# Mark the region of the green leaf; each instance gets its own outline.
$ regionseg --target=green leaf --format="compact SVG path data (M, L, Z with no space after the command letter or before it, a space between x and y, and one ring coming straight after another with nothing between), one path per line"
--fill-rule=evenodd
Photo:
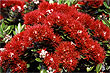
M34 52L38 51L35 49L30 50L33 52Z
M37 68L39 71L41 69L41 65L40 64Z
M106 14L110 14L110 9L105 9L105 11L108 13Z
M31 67L30 66L30 64L27 64L27 68Z
M3 21L1 26L3 27L1 28L5 28L5 23Z
M13 31L13 34L16 35L16 33L17 32Z
M108 51L106 52L110 54L110 51Z
M109 41L103 41L103 43L109 43Z
M35 60L39 62L41 62L43 61L39 59L41 58L36 58Z
M68 39L71 40L71 38L67 36Z
M97 65L96 68L96 72L100 72L100 71L102 68L102 64L101 63Z
M65 39L64 36L61 36L62 39Z
M91 67L88 67L86 68L87 72L91 71L94 67L95 66Z
M11 29L11 26L9 26L3 31L5 32Z
M103 24L106 24L104 20L102 20Z
M21 25L21 23L19 23L18 26L15 26L15 31L13 31L13 34L16 35L18 33L22 32L24 29L25 25Z
M103 1L104 6L109 9L110 9L110 8L105 1L104 3Z
M66 70L63 66L63 70L66 72L67 72L67 68Z
M5 21L4 22L8 24L10 22Z
M46 73L48 72L44 69L42 69L41 68L40 73Z
M81 58L85 58L85 57L81 55Z
M101 45L104 43L101 42L97 42Z
M0 33L0 38L4 38L5 37L1 34Z
M104 13L109 14L110 14L110 13L107 13L110 11L104 10L103 9Z
M110 54L106 54L106 56L110 56Z
M23 25L22 24L21 29L22 27L21 32L24 30L25 25Z
M12 33L10 32L13 32L13 28L15 27L11 26L11 29L8 33L8 35Z
M8 18L6 19L11 22L12 21L14 21Z
M3 29L0 25L0 34L3 34Z
M110 49L110 45L109 44L107 45L108 49Z
M22 28L21 27L21 23L19 23L18 26L18 32L19 34Z
M58 4L61 4L61 1L63 0L58 0Z
M103 12L105 10L98 9L98 12Z
M105 18L103 16L103 20L106 24L104 25L108 25L106 26L110 27L110 25L109 21Z

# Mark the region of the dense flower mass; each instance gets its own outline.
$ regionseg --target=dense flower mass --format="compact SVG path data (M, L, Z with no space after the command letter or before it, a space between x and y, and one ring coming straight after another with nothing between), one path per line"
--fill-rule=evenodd
M80 1L77 3L83 5L87 3L87 5L95 8L99 8L98 7L103 5L103 1L105 0L81 0L81 3Z
M0 8L4 8L8 6L8 7L12 5L16 5L23 6L26 1L29 1L27 0L2 0L0 1L1 3L1 7Z
M96 38L94 41L93 37L98 38L98 40L110 40L110 29L105 25L101 22L97 20L95 20L90 16L86 14L79 12L74 7L70 7L66 5L63 4L59 5L56 3L50 4L47 2L45 2L40 4L38 10L35 10L24 15L24 23L27 26L24 31L19 34L15 35L10 42L6 44L5 48L7 48L4 51L0 52L0 65L3 66L4 69L8 69L8 68L12 69L12 72L18 72L16 71L26 72L26 64L27 60L22 60L21 56L23 56L25 52L26 51L27 51L29 47L33 47L36 48L37 52L35 53L38 53L40 58L43 58L43 60L42 60L46 66L48 70L47 71L51 70L54 72L59 72L64 69L67 69L68 72L73 71L74 71L78 63L81 58L81 56L86 57L82 59L92 60L96 64L101 63L104 61L105 57L105 52L98 42ZM39 43L40 43L40 47L38 44L34 47L35 43ZM91 36L88 32L88 30L91 30ZM53 50L55 51L50 51L50 49ZM43 50L38 50L39 48Z
M51 69L55 69L56 72L57 70L57 72L62 70L58 68L62 67L61 66L68 70L69 71L73 71L77 65L78 61L78 60L80 57L80 53L77 51L76 50L74 43L73 45L72 42L64 42L60 43L60 44L56 49L55 53L53 54L51 53L50 55L46 56L46 59L45 57L44 62L47 66L53 68Z
M25 61L21 61L20 58L21 54L22 56L25 51L26 49L27 51L27 47L31 47L33 46L32 43L35 42L40 42L48 40L47 41L46 43L48 44L48 42L54 46L58 44L61 40L59 36L58 38L58 34L57 36L54 34L52 29L45 25L44 26L38 25L39 26L35 26L29 27L23 32L13 37L13 39L5 46L6 48L5 50L0 52L0 65L6 70L8 68L12 69L12 72L19 72L17 71L22 72L26 72L26 63Z
M28 0L1 0L0 3L1 3L0 8L7 8L5 7L11 8L12 11L18 10L16 11L20 12L24 10L25 2L28 2Z
M39 22L50 25L55 23L55 21L56 19L60 21L61 20L63 23L68 22L67 17L69 20L71 16L72 19L70 20L74 19L80 22L85 28L93 30L91 31L94 37L97 37L102 40L110 40L110 31L108 27L101 22L97 20L95 20L90 16L86 14L79 12L74 8L73 7L69 7L66 5L61 4L63 5L57 5L56 3L48 5L50 4L46 3L41 4L43 3L41 3L39 7L39 10L36 10L25 15L24 18L25 21L24 22L25 24L36 23L41 23ZM63 16L64 18L64 20L61 18L58 17ZM62 24L60 22L58 23ZM53 19L50 18L52 17ZM57 14L57 18L56 16Z

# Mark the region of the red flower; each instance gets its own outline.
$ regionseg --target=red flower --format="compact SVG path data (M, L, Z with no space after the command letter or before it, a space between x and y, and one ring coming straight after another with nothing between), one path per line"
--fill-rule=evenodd
M69 7L66 5L59 5L55 3L54 4L50 4L46 2L40 5L38 10L33 11L28 13L25 15L24 16L24 23L32 25L33 26L27 26L24 31L19 34L15 35L10 42L6 44L5 49L6 47L6 51L0 52L1 61L1 65L6 69L9 62L10 65L12 63L16 65L11 65L11 67L15 67L17 69L12 68L13 70L11 71L19 71L17 70L23 71L23 69L26 70L25 66L22 66L22 64L26 64L24 62L20 62L20 63L17 61L21 60L20 56L24 54L27 49L27 47L33 47L34 42L41 42L39 43L46 41L45 44L48 44L55 48L55 51L44 57L44 62L47 67L50 67L57 72L60 72L62 68L63 67L69 71L73 71L77 65L78 61L79 59L80 61L80 55L85 56L85 59L90 60L88 59L92 59L96 64L98 63L102 63L105 58L105 52L104 50L96 40L94 41L90 36L87 31L89 29L96 33L94 33L93 37L97 37L101 40L109 40L110 38L110 31L108 27L107 27L99 21L92 19L89 15L78 12L75 8ZM60 36L62 36L61 34L67 34L67 36L71 39L68 41L66 38L65 43ZM43 54L44 54L48 53L43 51L42 50ZM47 48L48 50L48 47L43 46L43 48ZM70 41L72 41L72 42L68 42ZM38 45L35 46L38 47ZM22 68L22 69L20 68L21 66ZM42 58L42 53L41 56ZM11 52L11 56L10 54Z
M57 36L54 34L52 29L45 25L39 25L35 26L32 26L28 28L24 31L19 34L15 35L10 42L6 44L5 49L6 47L6 50L2 52L0 52L0 64L5 70L9 67L7 66L11 67L12 71L12 72L16 72L20 71L25 72L26 70L26 63L24 62L19 62L20 58L20 56L24 54L24 53L27 49L27 47L32 47L32 42L43 42L45 40L49 40L50 44L52 44L54 46L60 43L61 39L59 36Z
M26 14L24 17L24 21L26 21L23 23L27 24L40 23L45 24L51 26L55 23L59 23L61 26L61 24L65 25L65 22L69 22L64 20L66 20L71 18L71 22L72 20L72 18L80 22L85 28L93 30L95 32L91 32L94 34L94 37L97 37L101 40L109 40L110 38L109 33L110 31L108 27L99 21L97 24L93 24L98 21L96 21L88 15L83 13L78 12L75 8L69 7L66 5L61 4L63 5L57 5L56 3L54 4L48 4L46 1L45 3L41 3L41 5L39 5L39 9ZM102 26L101 27L101 32L99 27L99 25L100 27L100 22ZM43 7L44 5L46 8ZM43 10L42 7L44 8ZM63 20L62 18L63 15ZM105 33L102 32L104 31ZM103 35L106 34L105 36ZM106 27L106 31L105 29ZM108 36L107 34L108 32ZM96 28L93 28L94 27Z
M48 2L43 2L43 4L42 2L38 8L40 10L46 10L48 8L49 4Z
M23 73L27 72L27 67L26 69L27 65L25 61L23 61L19 60L16 65L12 65L11 67L12 71L10 72L25 72Z
M88 2L88 5L93 7L98 8L98 7L103 5L103 1L105 0L83 0L84 2Z
M0 8L4 8L8 6L10 6L17 5L22 7L25 3L26 2L29 0L2 0L1 2L0 0L1 4L1 7Z
M62 42L56 49L55 53L53 54L51 54L45 57L44 62L47 66L52 68L53 69L54 69L59 72L60 65L62 65L62 67L63 67L69 71L73 71L77 65L78 61L78 58L80 58L79 52L74 50L76 50L76 49L73 43L71 42Z
M45 17L44 13L37 10L33 11L32 11L24 15L24 21L25 19L24 24L31 24L43 22L44 19L45 21Z
M4 18L2 17L4 16L0 15L0 20Z

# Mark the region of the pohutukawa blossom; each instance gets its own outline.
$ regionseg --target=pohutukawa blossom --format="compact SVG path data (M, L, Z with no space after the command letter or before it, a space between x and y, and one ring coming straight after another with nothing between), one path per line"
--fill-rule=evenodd
M101 22L97 20L95 20L90 16L89 15L78 12L74 7L70 7L66 5L63 4L59 5L56 3L50 4L47 2L45 2L40 4L38 10L35 10L24 15L24 24L26 24L26 27L24 31L19 34L15 35L10 42L6 44L5 49L6 47L5 51L1 52L0 55L1 59L0 62L4 69L8 69L7 68L8 63L13 64L15 65L10 65L10 69L11 68L13 72L17 72L19 70L23 72L26 71L26 66L25 66L27 61L25 60L20 60L23 58L21 58L28 49L30 47L38 48L42 50L35 49L37 50L35 53L39 54L39 57L44 59L41 61L43 61L47 68L46 68L49 73L49 71L56 72L60 72L63 68L67 69L68 72L74 71L78 63L81 58L83 55L88 62L90 59L96 64L101 63L104 61L105 57L105 52L103 48L100 45L97 40L93 40L92 37L95 37L99 39L100 40L110 40L110 31L108 27ZM93 35L92 36L88 34L88 29L90 29L91 30ZM40 44L40 45L38 44L39 42ZM36 46L36 47L33 46L37 45ZM49 50L51 49L52 51Z
M95 8L99 8L98 7L103 5L103 1L105 0L80 0L78 3L78 4L83 5L86 3L87 3L87 5Z

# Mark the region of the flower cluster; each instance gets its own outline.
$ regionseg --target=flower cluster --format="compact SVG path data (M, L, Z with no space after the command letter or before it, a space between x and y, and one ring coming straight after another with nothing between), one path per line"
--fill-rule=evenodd
M56 49L55 53L53 54L52 52L50 55L46 56L46 59L45 57L44 62L47 66L53 68L51 69L55 69L56 72L58 72L62 70L62 66L63 67L69 71L73 71L77 65L78 61L78 58L80 58L80 55L78 51L77 52L74 44L71 43L73 42L64 42L60 43L60 44Z
M95 20L90 16L87 14L82 13L77 11L78 10L73 7L69 7L66 5L61 4L63 5L57 5L56 3L52 4L49 5L46 1L46 3L41 3L39 7L39 10L36 10L29 13L24 16L24 23L27 24L38 23L42 23L46 24L51 25L55 23L55 20L58 20L57 24L58 22L61 24L62 24L62 22L66 24L67 21L68 23L68 20L66 21L67 18L70 19L70 17L72 22L72 19L76 20L82 24L85 28L90 29L94 37L96 37L100 39L101 40L110 40L110 32L109 28L100 21L96 20ZM63 18L60 18L63 16L64 17L64 21ZM61 22L59 22L60 21L61 19Z
M19 13L23 15L24 14L23 11L24 11L24 9L26 9L25 7L26 7L26 2L30 2L28 0L0 0L0 8L1 8L1 11L2 12L0 16L0 20L3 19L3 16L4 18L10 17L10 15L9 14L10 14L10 12L15 15L15 14L17 14ZM11 17L13 17L13 15L11 15ZM12 13L11 11L13 11ZM9 13L9 14L6 13ZM2 17L1 16L2 15ZM14 13L13 13L14 12Z
M39 57L42 58L43 58L43 62L44 62L48 69L47 71L53 70L51 71L54 72L59 72L64 69L67 69L67 71L74 71L76 66L77 66L78 62L81 58L80 56L84 56L89 62L90 59L96 63L94 64L102 63L105 58L105 52L103 48L100 45L97 40L93 40L93 37L99 38L99 40L110 40L110 31L108 27L101 22L97 20L95 20L91 17L88 15L77 11L77 9L73 7L69 7L69 6L63 4L59 5L56 3L50 4L47 2L45 2L40 4L38 10L35 10L24 15L24 24L26 24L26 26L25 31L21 32L21 33L14 36L10 42L6 44L5 49L6 47L5 51L1 52L0 53L0 59L1 57L0 64L5 69L10 68L15 72L20 69L20 71L26 71L26 64L22 64L27 62L26 60L22 60L21 56L24 55L24 54L28 47L33 47L37 41L37 43L41 43L43 42L42 46L36 45L36 47L40 48L44 50L37 51L39 50L36 49L38 54L39 52ZM88 29L91 30L91 31L93 35L92 36L88 34ZM51 48L48 46L52 46L51 49L52 50L54 49L55 51L47 51ZM11 66L16 65L13 67ZM42 48L47 48L45 49ZM17 62L19 61L20 63ZM8 57L7 55L8 53Z
M77 3L83 5L87 3L87 5L95 8L99 8L98 7L103 5L103 1L105 0L82 0L80 3L80 1Z
M0 1L1 3L1 7L0 8L4 8L8 6L8 7L11 6L17 5L23 7L23 6L25 3L26 2L29 0L2 0Z
M12 72L19 72L17 71L22 72L26 72L26 62L21 60L20 57L20 56L24 54L25 50L27 50L27 47L31 47L33 46L32 43L35 42L39 42L46 41L47 39L47 44L49 41L51 45L52 44L54 46L58 44L61 40L59 36L57 34L57 36L54 34L52 29L45 25L44 26L38 25L39 26L34 26L26 28L26 30L19 34L18 34L15 36L13 38L10 42L6 44L5 48L6 48L5 50L0 52L0 64L5 70L9 68L12 69Z
M80 52L80 53L87 58L84 58L88 60L90 59L94 60L96 63L100 63L104 60L105 56L104 56L105 54L103 49L98 43L98 42L93 40L90 35L88 35L87 29L95 30L92 32L95 32L93 36L95 37L99 37L99 39L104 40L110 39L110 31L108 27L99 21L97 19L96 21L91 17L89 15L77 12L76 9L72 8L73 7L69 7L66 5L57 5L56 3L54 4L43 3L39 6L39 10L36 10L31 13L31 12L27 14L24 16L25 24L30 24L31 22L32 21L35 23L42 23L42 25L48 25L50 27L54 28L55 31L57 26L60 27L62 27L62 29L60 29L65 31L65 33L69 33L68 34L71 38L75 40L75 43L77 47L81 49ZM34 18L39 20L30 20L32 19L30 18ZM105 31L109 34L104 34L103 31ZM40 10L41 14L37 15L39 12ZM94 23L98 22L97 23L97 24ZM32 14L35 13L34 15ZM99 50L100 48L100 52ZM53 56L52 54L51 56ZM49 55L48 57L50 57ZM58 67L57 65L56 67ZM100 26L97 26L98 25ZM96 28L93 28L94 27Z
M26 62L22 60L20 60L18 56L20 54L16 54L16 52L13 52L16 50L9 50L5 49L5 50L0 52L0 64L4 69L5 70L10 69L8 68L12 69L12 72L26 72L27 71L26 66Z
M93 34L94 34L94 37L97 37L101 40L110 40L110 32L109 28L100 21L99 20L95 20L88 15L86 14L80 14L80 16L77 20L81 22L85 27L91 29Z

